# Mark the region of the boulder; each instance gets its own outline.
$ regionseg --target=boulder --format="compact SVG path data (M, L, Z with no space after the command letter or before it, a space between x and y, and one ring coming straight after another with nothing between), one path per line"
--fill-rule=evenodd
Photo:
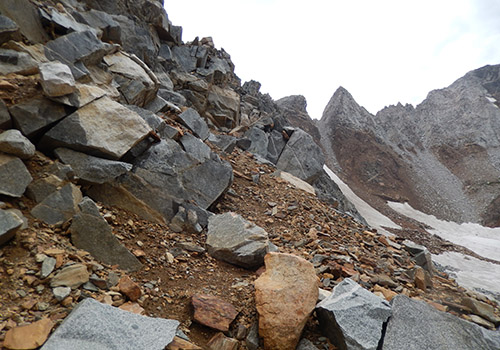
M240 95L231 89L224 89L216 85L212 85L207 96L207 111L213 116L219 127L233 128L239 125Z
M106 91L96 86L77 83L75 85L76 91L68 95L57 97L50 97L50 99L57 102L68 106L77 108L81 108L90 103L106 95L107 93Z
M186 134L180 138L180 142L186 152L192 157L200 162L204 162L205 160L210 159L211 151L210 147L209 147L202 141L198 138L190 134Z
M23 136L19 130L11 129L0 133L0 152L12 155L18 157L22 159L28 159L35 155L35 146L27 138Z
M32 138L49 127L50 125L66 116L67 112L64 106L55 103L50 100L43 97L35 97L12 106L8 108L14 124L26 137Z
M139 349L162 350L173 340L179 325L178 321L159 318L152 318L139 315L97 302L88 297L78 304L71 313L51 336L40 350L83 349L92 349L99 350L110 349L133 350Z
M209 135L209 130L205 120L203 120L196 110L192 109L193 108L189 108L179 115L177 117L180 122L194 133L198 137L203 140L207 139Z
M132 169L132 165L128 163L99 158L65 148L57 148L54 152L59 159L64 163L70 165L74 171L76 176L80 179L90 183L99 184L110 182L119 176L126 173Z
M79 32L88 31L92 32L98 37L100 33L97 30L85 24L83 24L75 20L73 16L67 12L63 12L53 8L49 7L44 9L42 8L39 9L42 23L45 27L51 27L54 31L59 33L66 34L73 32Z
M464 297L461 304L471 309L473 313L491 322L496 326L500 325L500 316L495 315L494 308L492 305L482 302L470 297Z
M324 160L324 156L321 150L309 134L300 129L296 129L287 143L276 165L278 169L286 171L311 184L320 176L323 170Z
M23 225L23 221L14 213L0 209L0 246L1 246L11 240L15 235L19 228Z
M11 328L5 335L5 339L3 343L3 346L8 349L36 349L45 343L52 329L55 325L53 321L47 318L43 318L28 325Z
M431 255L427 248L421 245L420 245L408 240L403 241L403 246L410 254L417 265L420 266L432 275L433 271L433 265Z
M48 36L42 26L37 6L28 0L2 0L0 3L0 13L8 17L19 26L21 34L27 38L31 43L44 43L48 40Z
M252 153L257 154L265 158L267 158L269 141L267 133L261 129L257 127L252 127L245 133L245 137L251 141L251 145L247 150Z
M11 117L7 107L2 99L0 99L0 129L7 129L11 127Z
M46 133L42 139L42 146L49 148L64 147L102 157L115 160L121 157L140 141L147 137L151 129L139 115L107 97L103 97L89 104L70 115Z
M269 134L268 141L268 145L267 154L265 157L273 163L276 164L286 144L283 134L276 130L274 130Z
M13 21L8 17L1 15L0 16L0 45L10 40L18 40L20 39L20 35L19 28L15 22Z
M0 194L7 195L13 197L21 197L32 180L31 176L23 162L19 158L0 153Z
M221 134L222 135L214 134L210 133L209 138L208 136L208 141L219 148L221 150L228 154L232 153L232 152L236 146L237 142L237 139L233 136Z
M137 113L140 117L144 119L148 124L160 137L164 139L168 138L173 139L178 139L179 135L179 131L175 128L169 125L160 117L154 113L146 109L133 105L127 105L126 107Z
M56 192L53 193L48 196L31 210L31 214L36 218L41 220L50 225L53 225L67 221L78 211L78 204L82 199L82 194L79 188L74 185L69 183Z
M6 75L12 73L24 75L30 75L38 73L38 65L36 61L28 54L23 52L18 52L13 50L0 48L0 75Z
M182 46L175 46L171 48L172 57L179 67L182 67L183 70L187 72L192 72L198 67L198 63L199 59L197 56L198 46L192 46L184 45ZM207 52L205 51L205 57L201 57L201 60L206 59Z
M259 315L259 333L264 342L264 349L283 350L295 349L299 341L303 329L316 304L318 296L318 280L313 265L304 259L290 254L276 253L268 253L265 258L265 271L255 282L255 298L257 311Z
M361 350L376 350L383 335L383 328L388 319L391 315L391 307L387 301L364 289L351 279L347 278L335 287L332 294L317 305L316 311L320 325L322 331L338 349Z
M102 33L101 41L110 42L121 44L121 29L119 24L115 21L111 15L105 12L92 9L90 11L82 12L74 12L73 15L76 20L89 26L93 28L98 28Z
M211 216L209 219L206 244L209 254L215 258L246 268L250 268L260 266L264 260L264 256L269 252L269 241L267 232L263 229L248 221L236 213L229 212L223 214Z
M398 295L392 301L392 316L389 321L383 343L383 350L396 350L452 349L471 350L475 349L492 350L500 348L500 332L487 330L475 324L466 321L448 313L439 311L424 302L411 299L403 295Z
M178 106L185 106L187 101L185 97L181 94L170 90L164 89L159 89L158 94L158 96L162 97L165 100L174 104Z
M227 332L231 323L232 323L238 314L238 313L232 304L213 296L200 294L195 294L191 299L194 310L194 320L206 326L223 332Z
M51 97L58 97L73 93L76 89L74 78L69 67L62 63L55 61L53 62L42 63L39 67L40 73L40 82L46 96Z
M89 276L86 265L81 264L73 264L63 268L51 279L50 284L51 287L69 287L73 289L77 288L83 284L89 281Z
M50 173L48 176L40 178L31 182L28 186L26 190L26 196L31 199L38 203L42 202L46 197L55 192L64 185L64 181L57 176Z
M99 213L97 206L90 198L85 197L79 205L81 211L74 216L70 228L72 244L76 247L88 251L93 257L100 261L109 265L117 265L122 269L130 271L137 271L142 265L132 253L120 243L118 239L113 235L111 226L107 222Z

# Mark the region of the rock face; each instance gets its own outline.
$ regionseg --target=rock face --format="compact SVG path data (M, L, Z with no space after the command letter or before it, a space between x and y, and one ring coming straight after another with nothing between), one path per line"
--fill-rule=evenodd
M269 241L267 233L261 228L249 222L237 214L230 212L210 217L209 220L206 245L210 255L218 259L226 261L233 264L248 268L258 266L262 264L265 256L269 250Z
M313 265L309 262L297 256L279 253L268 253L265 258L266 271L255 281L255 293L256 306L259 316L259 334L264 340L264 348L276 350L295 349L299 341L304 326L316 303L318 296L318 282Z
M140 349L162 350L173 340L180 322L172 320L157 318L153 318L137 315L117 308L102 304L88 297L79 304L52 335L41 349L46 350L75 349L89 349L101 350L114 348L127 350Z
M391 315L391 308L388 302L364 289L351 279L347 278L334 288L333 293L328 297L317 305L317 313L322 331L338 349L344 350L374 350L379 349L379 344L383 334L383 327Z
M500 348L500 335L498 331L489 331L479 326L443 312L438 311L424 302L412 300L405 296L399 295L393 299L392 308L393 315L389 321L382 349L387 350L406 349L410 350L439 349L461 349L465 350L480 349L491 350Z
M339 89L331 99L318 126L321 133L321 141L331 167L341 169L349 185L360 193L372 193L400 201L408 201L412 207L446 220L458 222L476 222L491 226L500 225L500 215L497 209L500 198L500 187L497 182L500 175L500 137L494 131L500 127L500 113L497 88L500 65L484 67L470 72L446 88L430 92L426 99L416 107L400 104L383 109L374 116L358 105L345 89Z

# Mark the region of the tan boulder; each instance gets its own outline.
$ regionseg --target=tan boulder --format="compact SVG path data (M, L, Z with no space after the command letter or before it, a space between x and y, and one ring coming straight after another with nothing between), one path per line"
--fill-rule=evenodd
M312 264L302 258L290 254L278 253L268 253L265 257L265 263L266 271L255 281L256 297L256 306L259 316L259 335L264 339L264 349L281 350L294 349L299 341L302 331L309 316L315 307L319 291L319 282Z
M3 345L6 349L36 349L45 343L52 328L53 328L54 324L50 319L45 318L31 324L25 326L15 327L11 329L6 333Z

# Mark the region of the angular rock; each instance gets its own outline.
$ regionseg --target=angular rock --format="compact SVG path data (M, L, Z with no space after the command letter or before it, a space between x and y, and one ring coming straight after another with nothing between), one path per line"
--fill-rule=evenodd
M45 343L52 329L55 325L53 321L47 318L44 318L29 325L23 326L15 327L7 331L3 345L6 349L36 349Z
M132 105L127 105L126 107L134 111L145 120L148 124L160 137L164 139L168 138L173 139L178 139L179 135L179 131L175 128L167 124L164 120L154 113L146 109L144 109L138 106Z
M223 151L228 154L232 153L232 152L236 146L237 140L235 137L228 135L220 134L222 135L213 134L211 133L208 138L208 142L209 141Z
M15 22L13 21L8 17L1 15L0 16L0 44L2 44L10 40L19 40L20 38L19 28Z
M179 115L177 117L181 123L191 130L196 136L203 140L207 139L209 135L208 127L205 121L200 116L196 110L190 108L185 111Z
M211 328L219 330L223 332L227 332L231 323L232 323L238 314L233 305L218 298L213 296L200 294L195 294L191 299L194 310L194 320L201 324L202 324Z
M72 32L76 32L89 31L93 32L98 37L98 31L91 27L87 25L77 22L72 15L67 12L61 12L56 9L48 7L44 9L40 8L39 10L43 26L52 27L56 31L60 33L66 34Z
M0 75L5 75L13 73L24 75L30 75L38 73L38 65L36 61L29 55L27 53L14 51L9 49L0 49Z
M89 349L99 350L110 349L133 350L139 349L162 350L171 343L176 333L179 323L178 321L159 318L152 318L134 314L117 308L102 304L88 297L77 306L52 335L40 350Z
M96 100L106 95L107 93L106 91L96 86L77 83L75 85L76 91L68 95L57 97L51 97L51 100L55 101L68 106L79 108L83 107L91 102Z
M69 287L55 287L53 290L53 294L57 301L61 301L63 300L70 295L71 291L71 288Z
M22 159L28 159L32 157L35 153L35 146L27 138L23 136L19 130L13 129L9 129L0 134L0 152L10 154L18 157Z
M179 93L170 90L164 89L159 89L158 94L158 96L162 97L165 100L176 105L177 106L185 106L187 101L185 97Z
M318 296L318 280L313 265L304 259L290 254L276 253L268 253L265 258L266 271L255 281L255 296L256 306L259 316L259 333L264 341L264 348L278 350L295 349L300 339L301 334L309 316L315 307Z
M324 160L324 156L321 150L309 134L298 128L292 135L286 145L276 165L278 169L288 172L309 183L311 183L320 176L323 170Z
M7 107L6 106L3 100L0 99L0 129L7 129L11 127L11 117Z
M54 152L59 159L64 163L70 165L74 171L76 176L80 179L90 183L99 184L109 182L132 169L132 165L128 163L99 158L65 148L57 148Z
M115 160L121 157L134 146L147 136L151 129L139 115L107 97L103 97L85 106L67 117L43 136L41 144L45 147L54 148L60 146L102 157Z
M62 269L51 279L50 286L53 287L69 287L73 289L77 288L81 285L89 281L89 274L85 265L81 264L73 264Z
M187 203L183 203L183 205L179 206L178 211L172 219L169 226L174 232L191 232L189 233L201 232L208 224L208 218L210 214L209 212L201 208Z
M53 62L42 63L39 67L40 71L40 82L46 96L51 97L57 97L70 94L76 91L75 80L69 67L62 63L55 61Z
M351 349L376 350L382 337L383 328L388 319L391 315L391 307L387 301L362 288L362 287L352 280L347 278L334 288L333 293L328 297L317 305L316 311L322 331L338 349Z
M186 134L179 139L185 151L192 157L200 162L204 162L205 160L210 159L211 151L210 147L209 147L202 141L198 138L190 134Z
M239 125L240 98L239 94L230 89L224 89L216 85L212 85L208 93L207 100L208 105L206 110L213 116L219 127L233 128Z
M37 43L43 43L48 40L48 36L41 24L37 6L28 0L4 0L0 2L0 12L15 22L19 27L21 32L30 42Z
M122 311L123 310L134 313L134 314L143 315L145 311L138 303L129 301L119 307Z
M416 264L420 266L432 274L433 270L432 260L431 259L431 255L427 248L421 245L420 245L408 240L403 241L403 246L411 255Z
M413 300L403 295L397 295L392 302L392 316L389 321L383 343L382 350L399 350L450 349L473 350L477 349L492 350L500 348L500 333L496 331L490 331L445 312L438 311L424 302Z
M17 231L23 224L23 222L18 216L11 212L0 209L0 246L6 243L12 239L15 235Z
M209 254L215 258L243 267L248 268L259 266L263 263L264 257L269 250L269 241L267 232L263 229L248 221L236 213L229 212L223 214L211 216L209 220L206 244Z
M111 227L104 218L100 215L96 205L90 198L86 197L81 201L79 205L81 212L74 216L70 228L72 243L78 248L88 251L93 257L102 262L111 265L117 265L122 269L132 271L138 270L142 265L134 255L124 246L119 241L113 234Z
M12 117L12 120L17 129L18 129L26 136L30 138L43 131L50 125L66 116L67 112L64 106L60 105L42 97L36 97L34 98L9 107L9 111Z
M55 192L64 185L64 181L55 175L49 175L49 176L37 179L29 184L26 190L26 196L31 199L38 203L44 200L46 197Z
M117 286L121 293L122 293L127 296L130 300L134 302L138 300L141 296L142 292L138 284L132 281L132 280L129 276L125 275L119 281L118 286Z
M283 171L279 171L279 177L285 180L291 184L295 187L311 194L315 195L316 193L314 187L302 180L287 172Z
M114 21L111 15L105 12L92 9L90 11L82 12L74 12L73 15L75 19L81 23L88 25L93 28L97 28L102 31L102 35L101 39L106 42L112 42L116 43L121 44L121 29L118 23Z
M286 142L284 138L283 137L282 133L276 130L273 130L270 134L268 138L268 145L267 154L265 157L273 163L276 164L286 144Z
M247 336L245 340L245 344L249 350L257 350L259 347L260 342L259 335L259 330L258 323L254 323L250 328L248 332Z
M43 260L40 274L40 278L43 279L47 278L54 270L54 269L56 265L57 261L55 258L51 257L47 257Z
M473 298L469 297L464 297L461 304L471 309L473 313L495 324L495 326L500 325L500 317L496 316L494 310L493 306L477 300Z
M230 338L226 337L223 333L217 333L216 335L211 338L207 344L208 349L211 350L237 350L239 342L235 339Z
M78 211L78 204L82 199L82 194L79 188L74 185L69 183L56 192L53 193L48 196L31 210L31 214L36 218L41 220L50 225L53 225L67 221Z
M268 151L268 146L269 142L268 135L264 131L257 127L253 127L245 133L245 137L251 141L251 145L247 150L252 153L257 154L263 157L267 157Z
M19 158L0 153L0 194L7 195L13 197L21 197L32 180L31 176L23 162Z

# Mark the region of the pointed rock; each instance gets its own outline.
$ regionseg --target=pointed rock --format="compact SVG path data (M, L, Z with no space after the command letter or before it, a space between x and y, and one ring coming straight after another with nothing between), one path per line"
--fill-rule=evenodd
M69 183L56 192L53 193L48 196L40 203L31 210L31 214L35 217L45 222L50 225L53 225L67 221L78 211L78 204L82 199L82 194L79 188L71 183Z
M266 271L255 281L255 294L256 306L259 316L259 334L264 340L264 349L283 350L295 349L307 320L314 308L318 297L318 280L313 265L302 258L290 254L274 253L268 253L265 258Z
M230 304L216 297L208 295L197 294L192 297L192 302L194 309L194 320L200 323L211 328L226 332L229 330L229 326L238 314L235 308Z

